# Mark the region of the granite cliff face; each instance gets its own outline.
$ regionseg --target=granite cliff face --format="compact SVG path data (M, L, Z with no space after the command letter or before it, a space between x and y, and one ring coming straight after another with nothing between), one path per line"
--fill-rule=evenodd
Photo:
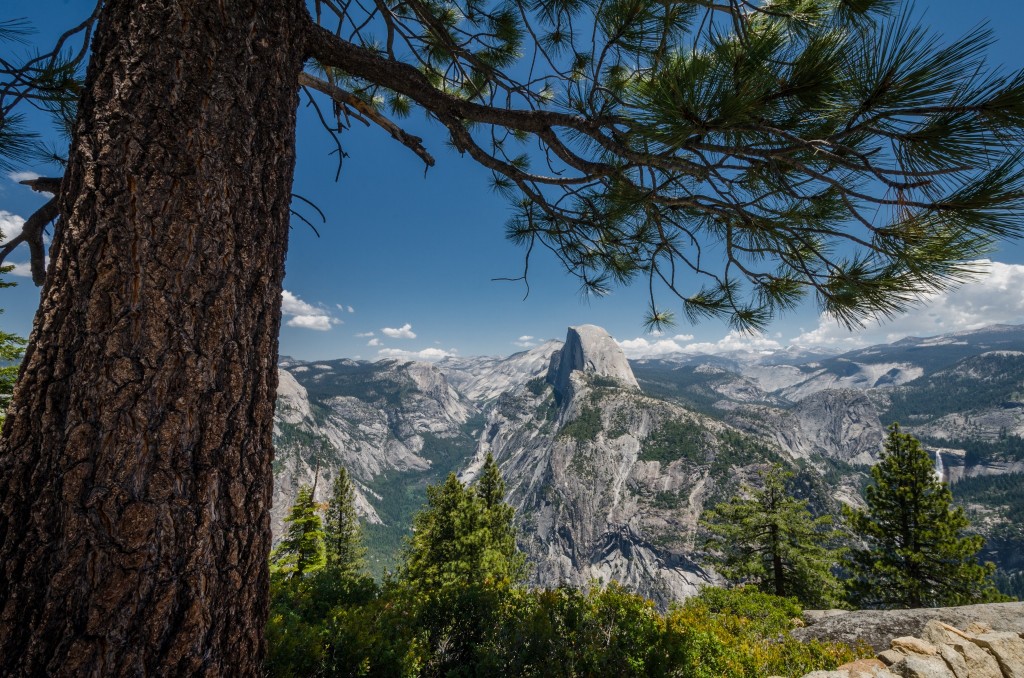
M639 390L639 386L622 350L611 336L602 328L592 325L584 325L569 328L562 348L552 354L546 380L552 386L559 397L569 399L573 394L572 375L577 372L616 382L618 387Z
M535 585L554 586L565 581L583 587L594 581L618 581L662 604L694 594L700 586L717 582L715 574L702 566L698 542L699 518L708 500L734 490L739 479L752 477L763 462L777 458L775 451L746 437L730 427L676 405L642 395L620 347L599 327L570 328L563 351L554 354L545 380L535 379L502 396L489 412L475 461L462 476L470 482L488 452L494 456L508 484L510 501L517 511L521 546L534 564L531 576Z
M863 392L850 389L820 391L802 399L787 409L760 408L736 412L726 421L745 422L747 428L773 441L793 459L827 459L855 465L870 465L876 463L885 436L885 432L877 411L867 396ZM749 417L750 412L757 413L756 417Z
M456 389L470 400L481 406L485 406L504 393L523 384L530 379L545 374L550 363L552 354L562 348L562 341L550 340L536 347L504 358L492 357L447 358L439 362L437 366Z

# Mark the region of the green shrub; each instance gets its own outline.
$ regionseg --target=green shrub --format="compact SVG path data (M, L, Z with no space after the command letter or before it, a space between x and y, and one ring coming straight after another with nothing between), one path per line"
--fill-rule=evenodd
M788 634L801 611L795 600L773 596L749 588L731 589L706 588L701 594L669 612L665 624L665 650L679 674L698 678L755 678L772 675L801 675L818 670L829 670L859 657L871 656L873 652L868 647L854 648L842 643L813 641L805 642L797 641Z

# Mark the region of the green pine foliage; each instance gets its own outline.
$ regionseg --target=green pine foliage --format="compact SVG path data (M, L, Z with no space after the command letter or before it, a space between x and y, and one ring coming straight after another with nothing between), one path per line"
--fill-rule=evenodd
M20 336L0 330L0 426L2 426L6 418L6 410L11 397L18 374L26 340ZM0 279L0 289L11 287L17 284ZM8 273L12 270L14 266L2 266L0 270L0 275ZM0 233L0 241L4 234ZM4 312L0 308L0 313Z
M774 465L762 477L763 487L759 489L744 488L744 496L737 496L705 513L703 524L710 534L706 545L713 551L712 561L726 578L736 583L750 584L762 591L783 597L793 596L806 606L818 608L839 606L842 599L842 587L834 574L842 549L839 545L839 534L833 527L833 518L827 514L815 519L809 511L806 500L797 500L787 490L786 483L793 475Z
M424 589L452 584L463 585L486 581L505 586L520 584L525 575L525 560L516 549L511 509L502 501L495 503L495 495L504 493L504 485L499 476L495 485L468 487L462 485L453 473L442 485L427 488L428 504L414 519L413 532L406 553L402 576ZM488 476L496 466L491 457L481 479L493 482Z
M355 508L355 489L345 468L340 468L338 474L333 482L324 522L324 535L326 562L327 567L334 568L347 575L353 575L364 570L366 549L363 545L359 518Z
M400 578L398 593L424 630L428 665L432 673L443 675L472 661L487 629L494 625L495 615L510 592L524 583L526 572L525 558L516 547L513 511L504 501L505 486L494 459L488 454L478 485L470 488L464 485L451 473L442 486L427 488L428 504L416 517Z
M374 628L374 619L379 619L382 611L377 605L381 589L372 578L328 566L301 577L274 576L271 580L271 599L266 635L268 642L268 651L265 666L268 675L278 677L341 676L362 675L359 671L360 664L365 663L372 644L367 636L382 634L382 628ZM375 657L374 664L393 670L397 665ZM400 670L379 672L374 675L409 675Z
M291 577L300 577L324 567L326 560L323 525L314 502L312 488L303 485L299 490L296 500L285 520L287 530L285 535L271 555L271 571Z
M889 430L880 462L871 469L873 482L866 489L867 509L843 509L847 524L863 545L850 550L847 563L851 576L848 582L851 601L860 607L909 608L946 606L1005 600L995 589L991 577L995 568L991 563L979 564L978 555L984 543L983 536L966 534L969 522L961 507L954 507L949 487L936 478L932 461L917 439L900 431L899 425L894 423Z
M305 580L283 582L275 592L268 638L270 647L267 669L270 676L486 676L576 678L599 676L717 678L761 678L768 675L800 675L817 670L829 670L854 659L874 655L870 648L820 641L799 642L788 635L802 610L795 600L757 592L754 588L708 589L666 613L659 612L651 602L614 583L604 586L595 584L585 590L565 586L554 589L512 588L490 612L489 626L480 629L472 649L461 659L455 659L449 646L431 648L427 629L394 583L378 589L349 582L327 612L315 603L318 593L310 586L329 571L323 570Z

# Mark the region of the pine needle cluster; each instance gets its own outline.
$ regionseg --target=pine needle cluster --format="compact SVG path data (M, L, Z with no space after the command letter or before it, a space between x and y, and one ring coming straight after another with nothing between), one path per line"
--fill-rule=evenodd
M640 277L650 289L649 324L656 327L673 322L675 313L656 302L667 289L689 321L716 316L743 330L761 329L772 317L810 299L845 325L900 312L928 293L960 283L979 271L970 262L991 249L998 239L1022 234L1018 215L1024 206L1024 72L995 69L985 59L993 34L984 26L946 40L920 23L912 7L889 0L725 0L721 2L641 0L409 0L391 12L373 4L362 17L354 7L319 1L319 21L338 24L324 33L316 58L337 104L350 89L364 107L405 117L417 106L447 129L454 147L493 172L493 187L515 205L507 234L532 252L547 247L595 295ZM420 140L392 133L432 164Z

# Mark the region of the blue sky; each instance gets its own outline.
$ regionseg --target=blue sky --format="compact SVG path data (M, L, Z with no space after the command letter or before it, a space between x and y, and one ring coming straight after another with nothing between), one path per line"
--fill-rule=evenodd
M488 172L449 149L440 131L415 113L406 123L412 133L422 136L438 162L425 176L420 160L381 131L356 124L341 137L346 154L339 181L335 182L336 156L328 154L333 144L305 106L300 107L295 192L313 201L328 216L318 238L306 225L295 219L289 246L281 353L305 359L344 357L373 358L395 356L434 358L445 355L508 354L548 338L563 338L567 324L594 323L607 328L633 356L658 354L679 349L716 351L792 344L842 346L897 339L908 334L932 334L997 322L1024 322L1024 245L1008 242L992 255L991 274L956 292L935 297L930 304L883 327L873 326L852 335L819 318L812 304L779 320L762 337L739 337L715 320L693 327L683 324L662 336L644 335L642 323L646 297L642 286L616 290L607 297L582 301L577 284L550 256L535 256L531 263L530 296L521 283L492 281L496 277L515 277L521 274L524 252L503 238L508 205L488 189ZM917 13L941 33L952 38L988 19L997 37L989 61L1013 69L1024 67L1020 36L1024 30L1024 3L1002 0L957 1L917 2ZM34 39L41 45L88 13L91 3L69 0L44 3L6 0L0 18L28 17L39 30ZM21 284L0 294L1 329L28 334L39 294L26 277L10 277ZM0 179L0 226L10 232L44 200L4 175ZM51 175L55 168L25 167L25 171ZM27 250L12 255L10 263L27 262Z

